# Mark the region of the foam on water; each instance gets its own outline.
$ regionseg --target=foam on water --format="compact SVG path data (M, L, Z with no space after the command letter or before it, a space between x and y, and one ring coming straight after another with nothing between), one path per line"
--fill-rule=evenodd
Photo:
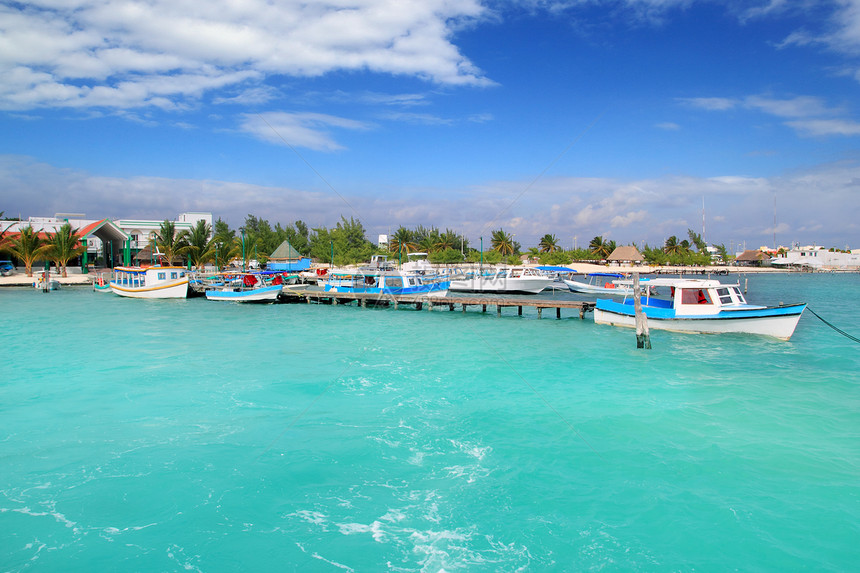
M851 570L857 562L860 533L858 347L806 314L790 343L740 335L702 336L652 332L653 351L636 350L632 332L569 318L460 313L304 305L250 306L214 304L204 301L134 301L73 288L46 294L27 289L0 290L5 329L0 334L7 359L0 365L0 553L4 570L374 571L677 570ZM858 275L749 276L749 300L758 303L808 301L815 311L857 335Z

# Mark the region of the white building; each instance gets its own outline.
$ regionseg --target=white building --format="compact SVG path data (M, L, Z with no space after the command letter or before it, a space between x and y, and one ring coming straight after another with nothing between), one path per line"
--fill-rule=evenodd
M149 246L164 220L131 220L87 219L84 214L58 213L51 217L30 217L25 221L5 222L2 228L9 234L13 235L20 232L22 228L31 227L37 232L46 236L55 232L68 222L79 235L87 246L86 255L82 257L82 266L94 264L98 266L111 267L125 263L127 255L133 256L141 250ZM212 226L212 214L203 212L181 213L175 222L177 232L191 229L200 219Z
M814 270L860 270L860 251L856 250L847 253L841 252L832 252L820 246L795 246L784 255L771 259L770 264L774 266L807 268Z

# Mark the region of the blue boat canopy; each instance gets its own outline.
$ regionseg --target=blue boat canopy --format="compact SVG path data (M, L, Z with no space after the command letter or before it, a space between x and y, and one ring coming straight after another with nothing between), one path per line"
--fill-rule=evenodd
M576 273L577 271L573 269L567 267L561 266L538 266L537 269L542 271L553 272L561 272Z
M616 273L589 273L587 276L605 277L624 278L625 275Z

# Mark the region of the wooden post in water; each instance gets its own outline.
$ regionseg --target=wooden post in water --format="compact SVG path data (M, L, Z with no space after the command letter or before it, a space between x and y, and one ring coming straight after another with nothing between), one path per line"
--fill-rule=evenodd
M641 292L639 276L639 272L633 272L633 289L634 299L635 321L637 348L651 349L650 335L647 323L647 318L642 310L641 299Z

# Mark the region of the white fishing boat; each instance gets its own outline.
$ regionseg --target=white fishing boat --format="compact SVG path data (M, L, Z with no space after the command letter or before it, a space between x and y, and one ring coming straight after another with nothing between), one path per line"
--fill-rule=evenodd
M568 287L571 292L589 294L606 294L616 296L623 296L632 294L632 281L625 278L625 275L616 273L606 273L599 272L585 274L586 281L581 280L577 281L566 278L562 279L564 284Z
M552 283L553 279L530 267L510 267L467 275L463 278L451 280L450 290L462 292L505 293L538 294Z
M806 306L806 303L774 306L749 305L737 284L723 284L716 280L706 279L657 279L649 281L650 287L664 287L669 289L668 298L645 294L641 297L642 310L646 317L649 329L696 333L745 333L769 336L784 340L790 339ZM594 311L594 323L630 327L635 327L634 297L630 296L621 301L610 299L597 299Z
M407 261L401 265L401 271L408 274L417 274L425 276L432 276L437 272L428 259L428 254L424 252L407 253Z
M110 289L116 294L124 297L149 299L186 298L188 293L189 285L189 279L186 269L181 267L165 266L154 266L150 267L115 267L114 272L114 278L110 282Z
M552 281L546 290L554 290L568 291L569 289L568 285L564 283L564 279L568 279L578 272L574 269L562 266L537 266L536 269L542 274L552 279Z

